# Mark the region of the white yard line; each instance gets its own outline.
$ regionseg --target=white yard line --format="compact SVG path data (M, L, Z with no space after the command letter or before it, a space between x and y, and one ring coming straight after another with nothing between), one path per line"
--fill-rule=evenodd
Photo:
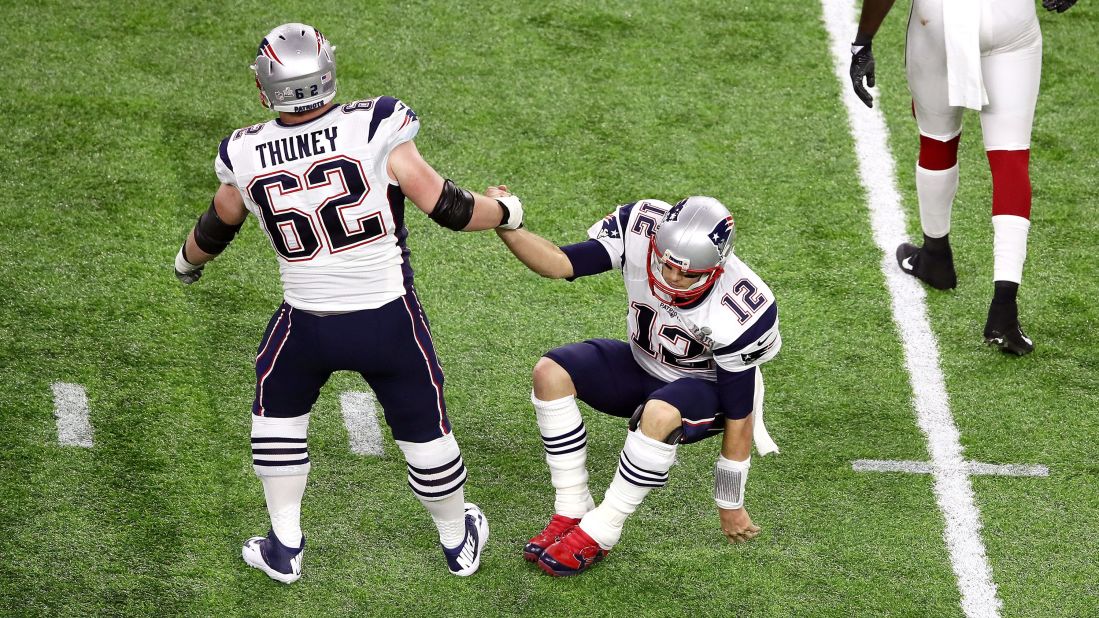
M376 413L376 403L373 393L367 392L343 392L340 397L343 419L349 435L351 449L355 454L381 456L383 453L382 436Z
M935 495L945 521L944 537L961 594L961 607L968 618L997 617L1001 606L982 540L980 514L976 505L956 426L951 412L940 366L937 343L928 321L924 291L917 280L901 272L893 260L897 244L907 241L905 218L896 184L892 154L887 145L887 128L879 108L869 109L854 95L849 80L850 47L856 28L853 0L821 0L824 22L830 36L830 45L858 159L860 179L866 192L874 240L882 252L881 269L891 296L894 321L901 336L919 429L926 435ZM897 65L890 70L896 82L903 74L903 67Z
M972 475L993 476L1042 477L1049 477L1049 468L1041 465L996 464L974 462L965 462L968 473ZM895 472L921 474L929 474L933 472L933 467L929 462L897 460L857 460L852 463L852 470L860 472Z
M93 432L89 417L89 410L87 397L84 387L78 384L59 382L50 385L53 391L55 412L59 443L64 446L76 446L88 448L93 447Z

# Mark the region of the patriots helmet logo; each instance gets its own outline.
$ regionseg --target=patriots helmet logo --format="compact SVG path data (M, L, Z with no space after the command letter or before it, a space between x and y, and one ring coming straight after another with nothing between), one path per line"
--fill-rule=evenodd
M678 221L680 215L687 200L684 199L675 204L666 214L664 220L669 221Z
M733 217L730 215L718 222L708 235L710 240L718 250L719 254L724 255L727 247L731 244L735 229Z

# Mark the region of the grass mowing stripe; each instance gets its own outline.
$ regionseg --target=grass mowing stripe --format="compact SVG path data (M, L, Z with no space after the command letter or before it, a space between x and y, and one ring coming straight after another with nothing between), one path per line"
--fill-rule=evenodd
M880 107L868 110L848 86L849 42L855 38L854 4L852 0L822 0L823 16L830 35L832 54L859 161L859 174L867 195L875 241L883 253L881 266L893 303L894 322L902 338L918 422L927 439L937 500L945 520L945 536L961 595L962 609L969 618L998 616L1002 603L998 597L981 534L981 523L967 469L964 464L959 433L951 412L939 359L938 345L929 323L924 290L917 280L900 271L894 263L893 252L900 243L907 241L905 218L896 184L892 153L887 144L887 131Z

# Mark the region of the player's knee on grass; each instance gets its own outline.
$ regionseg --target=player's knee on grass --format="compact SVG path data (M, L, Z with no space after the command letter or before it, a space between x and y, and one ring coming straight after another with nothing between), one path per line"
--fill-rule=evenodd
M640 419L633 424L647 437L669 444L674 444L678 443L683 433L681 413L676 407L664 401L656 399L651 399L646 402L641 410Z
M565 397L576 395L576 390L571 377L566 370L553 360L547 357L542 357L536 364L532 373L534 396L543 401L551 401Z

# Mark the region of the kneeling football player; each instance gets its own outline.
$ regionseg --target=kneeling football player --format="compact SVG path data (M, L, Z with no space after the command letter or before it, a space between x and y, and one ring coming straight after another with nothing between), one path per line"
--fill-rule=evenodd
M589 229L589 241L560 247L525 229L497 231L511 252L542 277L571 279L620 268L628 294L628 342L600 338L559 347L545 354L534 367L532 400L556 496L550 523L526 544L523 556L554 576L577 574L603 558L619 541L625 520L652 489L666 485L678 446L722 434L721 450L715 466L715 496L723 532L733 542L747 541L759 534L743 504L753 438L761 455L778 450L765 431L761 420L763 384L759 366L775 357L780 348L777 309L771 289L733 253L734 223L729 211L715 198L695 196L673 205L651 199L623 205ZM587 436L577 399L602 412L630 420L617 471L601 503L596 507L589 491L586 458Z

